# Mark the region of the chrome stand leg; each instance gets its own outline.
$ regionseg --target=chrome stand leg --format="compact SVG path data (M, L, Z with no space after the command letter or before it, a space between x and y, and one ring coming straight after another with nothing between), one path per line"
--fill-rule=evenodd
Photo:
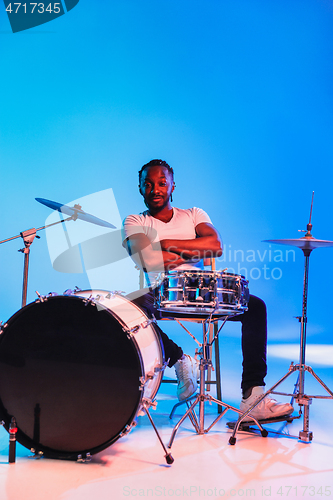
M171 436L170 440L168 444L168 448L171 448L176 434L180 426L183 422L191 413L199 401L199 394L194 401L183 416L178 422L175 426L171 435ZM199 426L198 428L197 426L196 431L199 435L200 431Z
M171 465L174 461L174 459L171 454L170 452L169 454L161 438L157 429L149 412L149 407L148 409L149 404L145 403L144 403L142 407L147 415L153 428L160 443L165 453L165 457L167 464Z
M208 368L208 363L206 364L206 360L202 359L201 357L200 364L200 383L199 404L199 434L204 434L204 413L205 407L204 409L205 401L205 372Z

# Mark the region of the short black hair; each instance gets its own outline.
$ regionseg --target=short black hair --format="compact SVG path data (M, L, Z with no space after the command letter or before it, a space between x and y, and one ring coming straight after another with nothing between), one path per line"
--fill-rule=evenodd
M159 159L153 159L148 163L142 166L142 167L139 172L139 184L141 183L142 173L146 168L149 168L155 166L161 166L166 168L173 178L174 177L174 173L173 169L166 161Z

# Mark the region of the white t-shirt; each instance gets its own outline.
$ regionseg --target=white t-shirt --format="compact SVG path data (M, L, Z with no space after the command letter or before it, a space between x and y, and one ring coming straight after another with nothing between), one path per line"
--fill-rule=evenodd
M211 223L211 220L207 213L201 209L196 207L189 209L181 209L173 207L173 215L170 221L166 223L150 215L148 210L140 214L127 216L123 222L123 240L135 234L144 234L149 238L151 242L158 242L165 239L178 239L180 240L195 239L196 235L195 229L198 224L203 223ZM198 262L193 262L189 261L175 268L178 270L187 269L202 269L203 265L202 261ZM149 278L151 282L155 282L156 277L158 273L149 273Z

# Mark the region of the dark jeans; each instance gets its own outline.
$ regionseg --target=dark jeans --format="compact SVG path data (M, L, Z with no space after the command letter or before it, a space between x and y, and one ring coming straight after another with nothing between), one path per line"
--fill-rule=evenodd
M248 306L248 311L232 318L227 321L236 321L242 323L242 340L243 368L242 381L241 385L243 392L254 386L261 386L265 385L264 381L267 371L266 359L267 337L267 321L266 306L264 302L256 296L250 295ZM160 334L163 343L166 361L170 358L169 365L171 367L180 359L183 354L182 349L176 344L156 325L157 330ZM150 319L154 315L156 319L160 319L161 315L154 305L154 296L151 291L141 296L133 299L130 294L126 297L131 300L141 308Z
M259 298L251 294L248 305L248 311L242 314L230 319L230 321L236 321L241 322L243 363L243 370L241 387L244 393L248 389L255 386L265 386L264 379L267 373L266 355L267 347L267 315L265 303Z

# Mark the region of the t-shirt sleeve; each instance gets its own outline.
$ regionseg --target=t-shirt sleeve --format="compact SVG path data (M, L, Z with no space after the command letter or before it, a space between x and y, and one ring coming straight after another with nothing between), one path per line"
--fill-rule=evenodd
M144 229L141 218L139 215L128 215L124 220L122 226L122 238L123 242L129 237L135 234L146 234L146 231Z
M146 235L151 242L156 241L157 235L157 231L148 224L145 223L146 219L141 215L129 215L124 219L122 227L122 241L124 246L126 239L134 235L138 234L142 234Z
M199 208L195 207L193 209L193 214L194 226L196 227L198 224L203 223L207 223L212 224L211 220L207 213L203 210Z

